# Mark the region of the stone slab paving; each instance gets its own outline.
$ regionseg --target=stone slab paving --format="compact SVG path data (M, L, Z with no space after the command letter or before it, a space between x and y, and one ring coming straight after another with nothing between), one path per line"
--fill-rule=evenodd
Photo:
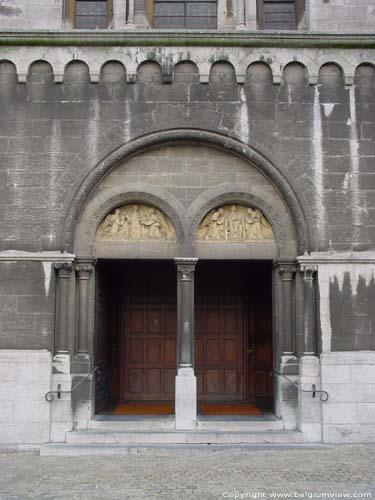
M69 457L40 457L38 453L0 452L0 500L126 500L162 499L170 500L209 500L255 498L375 498L375 445L340 445L342 446L290 447L286 446L229 448L211 447L129 449L129 453L124 455Z

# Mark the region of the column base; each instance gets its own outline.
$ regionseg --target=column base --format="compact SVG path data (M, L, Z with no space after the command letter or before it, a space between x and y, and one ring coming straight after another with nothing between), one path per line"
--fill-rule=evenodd
M297 428L298 418L298 388L289 381L298 382L298 359L293 355L287 355L283 354L280 359L280 366L279 371L281 375L276 374L276 385L275 412L279 417L283 419L285 429L290 430L294 430ZM284 377L285 375L289 380Z
M299 372L299 428L305 435L309 442L322 442L322 404L318 393L314 399L312 392L303 392L300 389L311 391L313 383L318 390L321 386L320 375L320 361L318 357L314 355L305 355L300 358Z
M193 368L179 368L176 378L175 403L175 420L176 430L196 430L197 410L197 386L196 379Z

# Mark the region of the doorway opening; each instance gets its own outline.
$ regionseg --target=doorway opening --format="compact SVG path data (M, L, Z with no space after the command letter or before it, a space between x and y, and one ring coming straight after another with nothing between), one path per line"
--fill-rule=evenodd
M95 351L95 361L100 373L96 385L96 413L121 414L172 414L174 409L177 341L177 277L174 261L104 260L98 262ZM272 261L199 261L195 273L195 355L194 368L197 379L198 411L204 414L229 413L246 414L245 405L252 405L261 411L273 411L272 342Z

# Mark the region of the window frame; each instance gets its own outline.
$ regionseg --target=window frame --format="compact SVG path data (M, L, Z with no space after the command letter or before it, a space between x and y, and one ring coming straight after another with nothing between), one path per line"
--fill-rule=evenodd
M302 23L305 11L305 0L294 0L295 8L295 25L294 30L302 29L301 23ZM265 30L264 21L264 0L257 0L257 25L259 30Z
M76 25L76 0L65 0L65 22L66 26L77 30ZM113 17L113 0L106 0L107 4L107 29L111 28ZM93 27L89 29L94 29ZM90 1L96 1L92 0Z

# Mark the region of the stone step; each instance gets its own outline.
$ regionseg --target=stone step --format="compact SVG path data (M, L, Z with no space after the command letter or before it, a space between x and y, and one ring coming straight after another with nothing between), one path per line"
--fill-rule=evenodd
M134 432L115 431L113 432L93 430L86 431L71 431L66 434L66 440L67 444L85 445L130 445L134 446L147 445L173 445L196 444L232 445L251 444L293 444L306 442L304 435L302 433L294 431L261 431L255 432L234 431L230 432L222 431L162 431Z
M184 450L204 448L205 450L209 449L213 451L223 449L229 449L250 448L254 450L275 449L286 449L317 448L326 446L319 444L310 444L305 442L294 443L253 443L209 445L205 444L173 444L135 445L113 444L78 444L50 443L40 446L40 456L84 456L107 455L129 455L141 453L156 454L160 455L161 450L165 451L172 450Z
M155 431L175 431L175 421L174 417L163 417L165 418L140 419L124 419L116 420L112 419L106 420L102 419L98 420L92 420L89 424L89 430L98 430L114 432L119 431L136 431L140 432ZM252 432L261 431L283 430L283 424L282 420L275 417L270 418L266 420L234 420L198 419L197 424L197 430L235 432L238 431Z

